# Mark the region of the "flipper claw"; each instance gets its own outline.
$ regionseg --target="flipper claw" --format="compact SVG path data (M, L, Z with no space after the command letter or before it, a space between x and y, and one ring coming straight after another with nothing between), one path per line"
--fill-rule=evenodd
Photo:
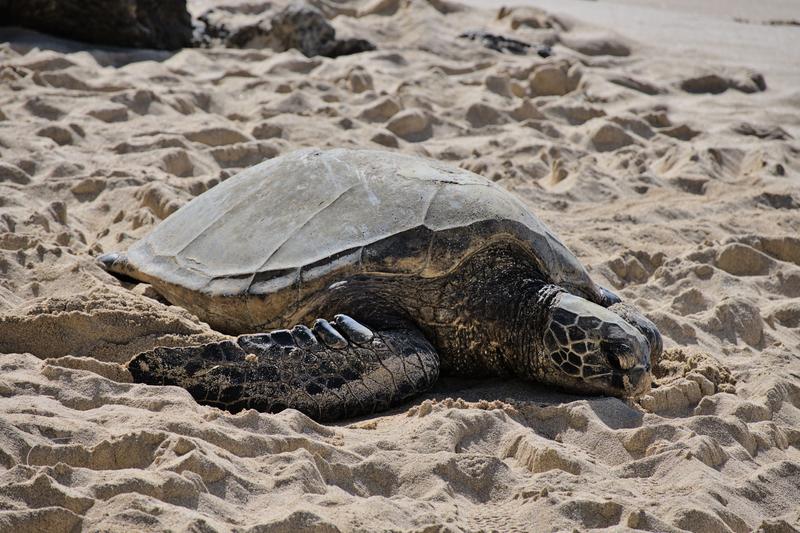
M342 349L348 346L347 340L325 319L317 319L314 324L312 329L315 335L319 338L329 347L335 349Z
M298 347L304 348L308 348L319 345L319 342L311 330L311 329L304 325L297 325L292 328L291 333Z
M371 330L349 316L342 314L337 314L334 318L334 323L339 330L351 341L357 344L362 345L368 344L373 340L374 336Z

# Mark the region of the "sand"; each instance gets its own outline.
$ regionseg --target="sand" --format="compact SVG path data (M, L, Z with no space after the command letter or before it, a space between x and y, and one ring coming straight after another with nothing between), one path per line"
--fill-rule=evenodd
M340 35L368 38L379 50L335 59L305 57L295 51L192 49L175 53L94 48L21 30L0 29L0 526L1 531L586 531L592 529L713 532L796 531L800 524L800 88L796 27L763 23L788 17L786 1L715 3L699 9L689 2L551 2L552 13L520 8L497 18L498 2L483 10L437 1L320 2ZM121 363L152 346L191 344L225 337L182 310L167 304L147 286L123 285L94 265L99 252L124 249L183 204L250 164L303 146L383 147L451 162L489 177L516 193L563 238L596 278L645 311L663 331L667 349L656 369L658 387L637 402L570 395L521 381L444 379L433 392L388 414L324 426L291 409L276 415L247 411L235 415L196 404L182 388L135 385ZM553 57L503 55L456 37L462 31L481 28L528 41L553 43ZM231 13L245 20L267 4L228 1ZM195 16L207 6L190 1Z

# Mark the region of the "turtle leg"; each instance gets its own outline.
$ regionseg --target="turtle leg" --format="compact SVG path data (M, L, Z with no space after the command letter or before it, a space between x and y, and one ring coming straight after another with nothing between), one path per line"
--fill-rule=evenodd
M337 315L332 323L319 318L311 328L299 324L290 330L278 330L263 334L243 335L234 340L189 347L160 347L138 354L127 365L135 381L155 385L176 385L186 388L198 402L235 412L248 408L271 412L294 408L319 421L329 421L382 411L400 403L429 388L439 376L439 356L422 334L411 326L373 331L346 315Z

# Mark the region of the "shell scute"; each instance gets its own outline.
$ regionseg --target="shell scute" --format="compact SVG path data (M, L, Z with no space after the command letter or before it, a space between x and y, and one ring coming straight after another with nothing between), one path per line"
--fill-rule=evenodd
M217 324L230 322L234 330L262 324L263 316L279 316L297 304L300 292L322 290L321 280L363 272L437 277L453 270L469 255L494 242L505 239L522 245L534 267L551 281L580 296L598 301L598 290L576 258L517 197L476 174L427 159L384 151L307 149L293 152L247 169L194 199L162 222L151 233L128 249L128 261L143 279L154 284L174 302ZM268 300L279 292L283 295L274 302Z

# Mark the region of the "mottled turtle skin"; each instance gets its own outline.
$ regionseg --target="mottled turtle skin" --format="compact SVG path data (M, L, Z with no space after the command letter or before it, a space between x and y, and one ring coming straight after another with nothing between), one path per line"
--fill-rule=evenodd
M661 338L655 326L634 309L594 282L571 252L517 197L476 174L427 159L383 151L305 149L251 167L191 201L123 253L106 254L98 259L109 272L151 284L167 301L186 308L218 330L241 335L234 341L179 348L159 348L139 354L127 365L138 382L185 386L198 401L233 411L249 408L272 412L293 407L318 420L333 420L385 410L429 388L441 373L465 376L518 376L581 393L632 396L649 389L651 358L661 352Z

